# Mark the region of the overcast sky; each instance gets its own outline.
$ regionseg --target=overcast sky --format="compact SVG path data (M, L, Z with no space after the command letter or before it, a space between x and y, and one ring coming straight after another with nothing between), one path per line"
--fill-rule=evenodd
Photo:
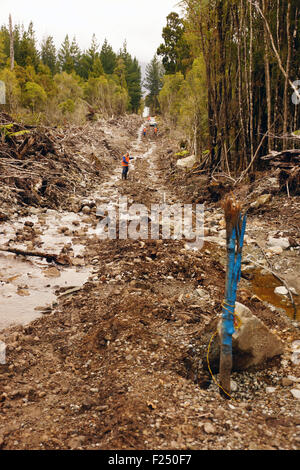
M27 29L29 22L33 21L36 37L39 43L47 35L53 35L57 48L62 42L67 33L71 39L75 36L80 47L83 50L89 47L94 32L101 46L105 37L117 53L121 47L125 39L127 40L127 49L132 56L136 56L139 61L148 63L154 55L162 40L162 29L166 24L166 17L172 10L180 13L181 9L178 5L178 0L51 0L47 1L35 0L0 0L0 25L8 22L8 16L11 12L13 24L20 23Z

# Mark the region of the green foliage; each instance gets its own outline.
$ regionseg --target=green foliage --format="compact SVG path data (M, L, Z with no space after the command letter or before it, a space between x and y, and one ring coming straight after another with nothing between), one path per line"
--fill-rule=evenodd
M59 104L59 108L62 110L63 114L67 114L69 113L71 114L75 112L76 105L75 104L74 100L73 100L69 98L65 101Z
M130 107L129 105L131 111L138 112L138 110L142 96L141 83L141 71L140 67L136 58L132 58L129 52L128 54L126 41L125 41L122 48L119 53L117 65L114 73L120 73L120 76L122 76L121 83L123 87L125 87L124 78L125 80L129 95L130 101Z
M189 151L187 150L182 150L182 151L175 154L176 157L184 157L188 155L189 155Z
M99 77L104 74L104 71L100 57L97 55L94 60L92 68L92 72L91 70L90 75L92 77Z
M6 85L6 110L31 123L43 122L52 123L64 122L68 119L81 123L87 112L87 105L83 98L91 105L99 106L101 113L108 115L124 113L128 111L138 112L142 98L141 85L141 73L138 61L129 54L125 43L123 48L117 55L105 39L101 49L94 34L92 38L90 47L84 51L80 50L75 37L71 41L67 33L57 52L53 38L50 34L43 39L38 50L32 21L26 30L22 24L13 26L14 40L14 53L15 59L14 70L10 71L10 38L7 25L3 25L0 30L0 78Z
M114 71L117 64L117 57L112 48L108 43L106 38L103 43L100 55L101 62L103 66L104 72L107 74L113 74Z
M173 74L177 72L182 72L185 76L187 69L192 66L192 61L190 47L184 36L185 28L182 20L177 13L171 12L167 17L167 25L163 29L162 36L164 41L157 50L157 55L162 57L162 62L167 74Z
M68 74L67 72L63 72L54 76L54 82L56 90L56 98L59 103L66 101L69 99L76 101L83 96L83 90L80 84L80 77L76 76L76 74Z
M151 114L156 114L159 110L159 102L158 97L161 89L163 85L163 76L164 72L163 68L156 55L155 55L150 63L146 67L145 75L144 86L149 92L146 98L146 106L149 106Z
M14 125L15 124L9 124L5 125L1 125L0 128L0 133L2 137L2 140L8 139L15 136L17 137L18 136L24 135L30 133L30 130L23 130L15 132L11 132L10 129L12 129Z
M129 98L127 90L122 87L113 80L102 76L96 78L91 76L84 87L84 97L87 102L94 107L95 107L103 114L107 113L114 114L114 113L121 114L125 112L128 106Z
M47 99L47 96L45 91L42 86L38 85L37 83L31 82L27 82L25 86L25 89L23 95L23 100L24 104L30 107L32 111L42 109Z
M0 69L5 66L5 65L7 58L6 54L5 53L5 41L4 34L1 30L0 32Z
M15 71L11 71L9 68L5 68L0 71L0 79L5 83L6 91L6 101L8 109L12 112L15 112L17 108L20 103L21 95L21 88L18 80Z
M41 48L41 59L43 64L48 67L51 72L52 75L54 75L57 69L57 65L56 48L54 44L54 41L52 36L48 36L42 41Z
M181 71L171 75L165 75L164 80L164 85L159 95L159 100L161 111L166 121L171 125L180 127L188 139L190 146L197 155L201 152L202 146L206 143L208 129L207 114L206 78L203 58L200 57L195 60L191 69L187 74L185 79Z

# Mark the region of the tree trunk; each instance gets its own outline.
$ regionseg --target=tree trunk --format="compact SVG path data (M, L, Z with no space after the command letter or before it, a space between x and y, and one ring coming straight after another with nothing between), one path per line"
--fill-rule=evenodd
M9 27L10 45L10 70L13 71L14 69L14 35L12 25L12 21L11 14L9 14Z
M284 101L283 124L283 150L287 149L288 145L287 133L288 131L288 86L290 70L291 52L291 47L290 26L290 22L291 4L290 0L288 0L287 19L286 25L287 41L287 54L286 69L286 73L284 89Z
M272 124L271 118L272 114L271 95L270 72L269 56L269 52L268 39L266 25L264 24L264 54L265 76L266 95L267 103L267 122L268 140L267 138L268 144L268 152L271 153L273 145L272 146L271 129L271 122ZM263 0L263 9L265 15L268 10L268 0Z

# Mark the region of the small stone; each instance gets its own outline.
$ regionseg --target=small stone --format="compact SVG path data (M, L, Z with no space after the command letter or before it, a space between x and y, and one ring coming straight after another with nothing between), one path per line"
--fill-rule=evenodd
M68 441L68 445L71 449L75 449L79 447L83 444L85 440L85 436L77 436L72 438Z
M17 293L20 296L29 296L30 294L31 293L27 290L29 289L26 289L18 288Z
M60 271L55 267L51 267L45 270L44 271L44 276L48 278L50 278L55 277L53 278L59 277L61 276Z
M233 380L231 378L230 383L230 387L232 392L233 392L237 391L238 387L237 383Z
M225 414L225 410L223 408L219 408L215 411L214 415L215 417L221 419L219 418L223 418Z
M282 378L281 382L283 386L289 386L293 384L293 381L290 379L286 377L285 377L283 378Z
M274 293L276 294L283 295L287 295L288 293L288 291L285 286L279 286L274 289Z
M299 350L300 352L300 340L295 340L297 341L293 341L293 343L291 345L292 349L296 351Z
M273 393L277 390L276 389L275 387L266 387L266 393Z
M275 254L279 254L283 253L283 248L280 246L272 246L267 250L269 254L270 253Z
M290 390L292 394L295 398L300 400L300 389L292 389Z
M208 434L215 434L216 432L216 430L214 426L210 423L206 423L205 422L203 430Z
M300 351L296 352L294 352L291 357L291 360L293 364L298 365L300 364Z

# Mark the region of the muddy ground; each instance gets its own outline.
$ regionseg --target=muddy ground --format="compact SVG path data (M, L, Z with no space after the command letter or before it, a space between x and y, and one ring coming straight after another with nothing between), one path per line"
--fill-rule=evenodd
M300 364L293 360L295 344L300 338L297 292L299 277L299 196L289 197L278 192L275 175L268 172L257 176L253 183L239 185L232 190L249 211L242 277L239 287L238 300L249 307L285 344L285 354L251 370L232 373L232 400L225 399L209 373L202 367L200 351L203 332L214 333L214 325L220 317L224 290L226 258L223 215L221 204L228 181L214 181L215 189L204 177L176 170L176 144L160 127L160 135L155 138L150 129L146 138L141 137L142 120L136 116L109 123L92 123L81 129L68 129L60 144L86 170L75 175L82 190L65 194L65 201L55 210L51 199L32 206L21 200L4 207L7 218L0 226L4 244L66 254L72 267L66 267L33 258L4 253L0 260L1 288L7 311L1 311L0 319L3 323L0 339L6 344L6 363L0 366L0 449L84 449L267 450L295 450L300 448L300 402L291 391L300 389ZM192 251L185 240L99 240L97 209L101 203L116 205L120 196L127 197L129 203L144 203L148 208L155 203L205 203L205 243L201 250ZM274 295L274 288L283 284L270 271L294 285L296 316L288 297ZM128 181L121 181L119 158L127 148L133 157ZM279 239L290 238L289 247L278 254L269 250L267 239L270 234ZM20 301L35 317L8 318L12 311L20 308ZM260 207L251 206L261 195L271 193L271 199ZM97 156L95 172L91 159L92 154Z

